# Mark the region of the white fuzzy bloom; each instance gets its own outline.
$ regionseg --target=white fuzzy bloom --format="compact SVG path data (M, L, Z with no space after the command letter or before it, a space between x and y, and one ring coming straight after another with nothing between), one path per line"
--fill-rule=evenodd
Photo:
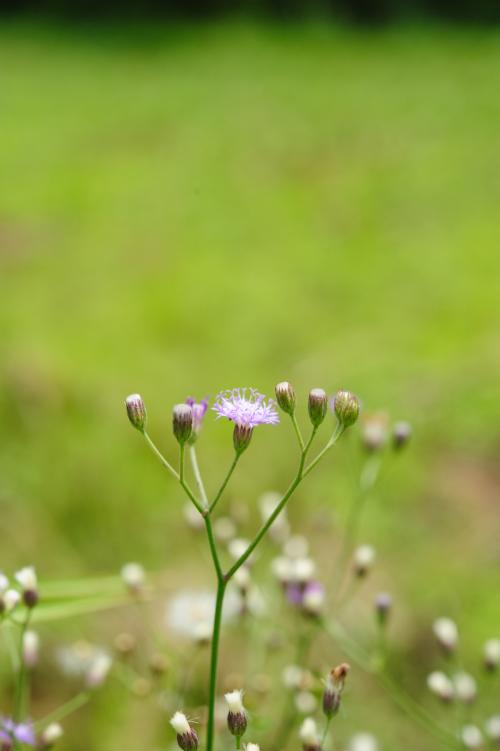
M121 572L121 578L125 585L132 591L137 592L144 586L145 580L145 572L143 567L141 564L134 562L129 562L122 567Z
M486 666L490 669L495 669L500 663L500 639L490 639L485 642L484 647L484 661Z
M485 730L487 735L492 741L496 742L500 742L500 715L492 715L485 723Z
M373 735L369 733L362 732L356 734L350 739L348 747L348 751L378 751L378 744L376 739Z
M477 726L470 724L463 726L461 733L461 739L464 746L468 749L477 749L482 747L483 743L483 738L482 734L480 730Z
M301 535L292 535L284 545L283 550L284 555L290 558L302 558L307 557L309 550L309 544L307 538Z
M234 560L238 560L245 552L250 544L249 541L243 538L235 538L229 541L228 547L228 551L231 556Z
M321 587L308 587L304 592L302 602L303 609L308 613L312 615L319 615L322 611L324 606L326 595L325 590Z
M456 673L453 677L453 682L455 693L458 699L466 703L473 702L477 694L477 687L476 682L472 675L463 671Z
M176 711L170 721L171 726L178 735L183 735L189 733L191 729L188 721L186 715L179 711Z
M2 600L4 606L5 612L9 613L17 606L21 599L21 597L18 591L13 589L8 589L2 596L1 600Z
M211 639L215 606L215 596L213 592L205 590L185 590L179 592L170 599L167 605L166 618L167 627L173 632L181 636L192 640L197 643L204 642ZM224 622L234 619L239 615L241 607L241 597L233 590L228 590L224 602L222 617Z
M184 518L186 522L190 528L198 531L204 529L204 521L203 517L200 513L192 503L193 502L189 501L184 504L183 511Z
M310 747L308 746L314 747L318 746L319 742L319 736L316 722L313 718L309 717L303 720L303 722L300 728L299 736L304 746Z
M298 583L306 583L314 577L316 569L316 566L312 558L298 558L291 561L292 565L291 569L292 573L292 577L291 581Z
M21 587L23 591L28 591L32 592L36 591L38 585L36 572L34 566L26 566L14 574L15 578Z
M236 571L233 577L233 581L238 588L243 591L247 591L250 585L251 581L251 577L249 569L244 565Z
M224 696L228 706L229 710L232 714L241 714L245 712L242 701L242 690L235 690L227 693L226 692Z
M42 732L40 738L42 746L46 748L50 747L56 743L63 735L63 729L59 723L54 722L49 724Z
M456 647L458 643L458 630L454 621L446 617L442 617L435 620L433 624L433 632L437 640L442 647L448 651L453 651Z
M452 700L454 693L454 688L450 679L441 671L435 671L427 676L427 685L430 691L443 700Z
M295 695L294 700L297 711L301 714L309 714L314 713L316 709L318 704L318 700L314 694L308 691L300 691Z
M40 641L38 633L33 630L26 630L23 637L22 653L24 664L29 668L35 667L38 662Z
M110 656L104 652L97 655L90 665L85 676L85 681L88 688L98 688L103 684L107 676L112 665L112 660Z
M245 747L245 751L260 751L260 746L257 744L249 742L250 743L247 743Z
M357 574L364 574L372 569L376 558L376 551L371 545L359 545L354 552L354 564Z
M2 572L0 572L0 595L2 594L8 589L9 585L9 580L6 575Z
M292 580L293 572L293 563L290 558L283 556L279 556L272 560L271 567L273 573L280 583L287 583Z
M222 542L227 543L236 536L236 530L237 532L235 522L229 516L222 516L215 520L213 524L213 531L216 538Z

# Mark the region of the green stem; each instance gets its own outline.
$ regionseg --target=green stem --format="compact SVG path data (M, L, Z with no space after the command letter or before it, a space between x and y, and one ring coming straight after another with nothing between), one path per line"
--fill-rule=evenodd
M83 691L62 705L56 710L37 722L34 727L37 731L53 722L59 722L84 705L90 700L90 692Z
M199 467L197 459L196 449L194 445L190 445L189 450L190 454L190 458L194 476L204 508L208 510L209 504L207 494L205 488Z
M301 450L303 452L305 448L304 442L301 431L296 418L295 413L292 413L291 418L294 429L298 439Z
M185 448L185 444L181 443L179 446L179 480L182 487L184 483L184 468Z
M211 647L208 714L207 731L206 751L213 751L214 739L215 711L215 706L217 682L218 661L220 634L224 596L226 587L226 583L223 579L219 579L218 582Z
M23 716L25 700L26 666L24 658L24 638L29 625L29 623L31 616L31 609L28 608L26 617L21 627L19 646L19 667L14 706L14 710L13 714L14 720L18 722L22 720Z
M143 430L143 435L147 443L153 452L166 469L177 479L179 479L179 475L169 462L168 462L154 443L147 432Z
M333 434L327 444L305 469L303 473L303 477L306 477L318 463L329 450L333 447L345 430L345 427L340 423L338 422Z
M211 514L216 506L224 491L236 467L242 452L236 452L235 456L228 472L214 499L209 507L208 513Z
M219 583L224 581L224 576L220 562L214 537L211 519L208 515L204 515L204 519L209 543L210 550L215 569L217 574L217 578Z
M327 717L323 734L321 742L321 747L323 748L327 737L330 725L331 719L331 715Z

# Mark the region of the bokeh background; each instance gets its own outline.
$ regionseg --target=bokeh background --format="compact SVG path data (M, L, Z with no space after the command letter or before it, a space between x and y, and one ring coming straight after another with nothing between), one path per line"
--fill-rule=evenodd
M188 395L213 396L222 388L250 384L271 395L277 380L290 379L304 404L309 387L352 388L368 410L383 409L415 426L412 447L387 472L363 520L362 537L379 549L378 587L389 588L395 596L394 636L415 695L425 694L425 671L431 664L428 629L435 615L450 615L459 621L466 658L476 664L483 639L500 634L499 571L499 377L500 28L492 24L498 4L432 4L348 3L318 7L316 15L284 3L233 17L222 6L159 7L104 9L77 4L11 4L0 25L1 174L0 221L0 431L1 567L8 571L33 561L44 580L117 573L124 561L139 560L151 571L164 570L173 587L210 582L207 553L184 526L181 495L126 423L122 399L139 390L148 404L152 433L169 456L175 456L170 430L170 407ZM345 515L360 443L354 433L297 495L289 512L295 529L310 535L314 554L327 565L336 526ZM160 743L152 730L166 720L116 689L68 721L67 749L161 748L172 741L167 731ZM248 529L255 525L255 499L263 490L284 488L296 462L292 434L287 425L258 432L227 497L248 509ZM374 730L386 748L430 748L427 740L359 677L349 699L348 727ZM232 454L228 426L208 420L199 451L208 486L214 489ZM57 638L110 638L121 612L55 624ZM35 686L35 711L54 706L61 687L47 665ZM9 681L4 678L4 700L8 705Z

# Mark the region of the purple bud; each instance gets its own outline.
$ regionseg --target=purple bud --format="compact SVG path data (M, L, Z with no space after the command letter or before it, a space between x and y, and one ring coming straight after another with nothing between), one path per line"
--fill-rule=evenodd
M138 394L134 394L127 397L125 403L128 417L133 427L143 432L145 428L147 416L145 405L142 397Z
M276 400L280 408L286 413L290 415L294 415L296 399L295 398L295 393L292 385L288 382L281 382L276 385L275 390Z
M314 427L318 427L323 421L326 415L327 409L327 397L326 393L323 389L315 388L310 391L308 401L308 411L311 422Z
M183 445L189 438L192 432L193 418L193 414L191 406L184 404L176 404L173 409L173 419L172 423L173 427L173 431L176 438L180 445Z
M249 425L242 424L236 423L234 427L233 436L233 442L236 453L239 454L243 453L249 445L252 437L253 431L253 427Z

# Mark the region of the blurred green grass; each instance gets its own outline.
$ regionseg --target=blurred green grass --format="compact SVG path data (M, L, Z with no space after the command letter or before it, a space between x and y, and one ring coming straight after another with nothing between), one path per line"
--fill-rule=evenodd
M386 478L377 504L369 507L362 534L380 547L381 583L400 592L405 620L417 643L419 626L442 609L461 619L471 649L498 628L498 486L500 318L499 311L500 102L494 85L500 73L499 31L399 28L371 33L319 26L285 27L233 23L201 27L69 27L5 22L0 31L0 71L2 188L0 202L0 354L2 566L8 569L34 560L45 577L116 572L125 560L140 559L150 568L169 567L186 581L197 566L192 543L182 532L179 492L161 472L124 419L123 397L139 390L148 403L153 433L170 453L170 405L190 394L205 396L234 385L253 385L270 394L276 381L289 378L304 397L311 386L348 387L359 393L367 410L383 407L415 424L415 445ZM285 486L294 461L291 432L284 426L259 432L229 495L252 506L260 490ZM320 514L334 520L344 513L351 481L343 466L355 462L354 436L328 469L322 468L291 509L296 526L312 530ZM214 487L231 455L228 427L209 424L199 447L209 486ZM329 535L316 545L328 555ZM178 555L184 553L186 573L181 575Z

